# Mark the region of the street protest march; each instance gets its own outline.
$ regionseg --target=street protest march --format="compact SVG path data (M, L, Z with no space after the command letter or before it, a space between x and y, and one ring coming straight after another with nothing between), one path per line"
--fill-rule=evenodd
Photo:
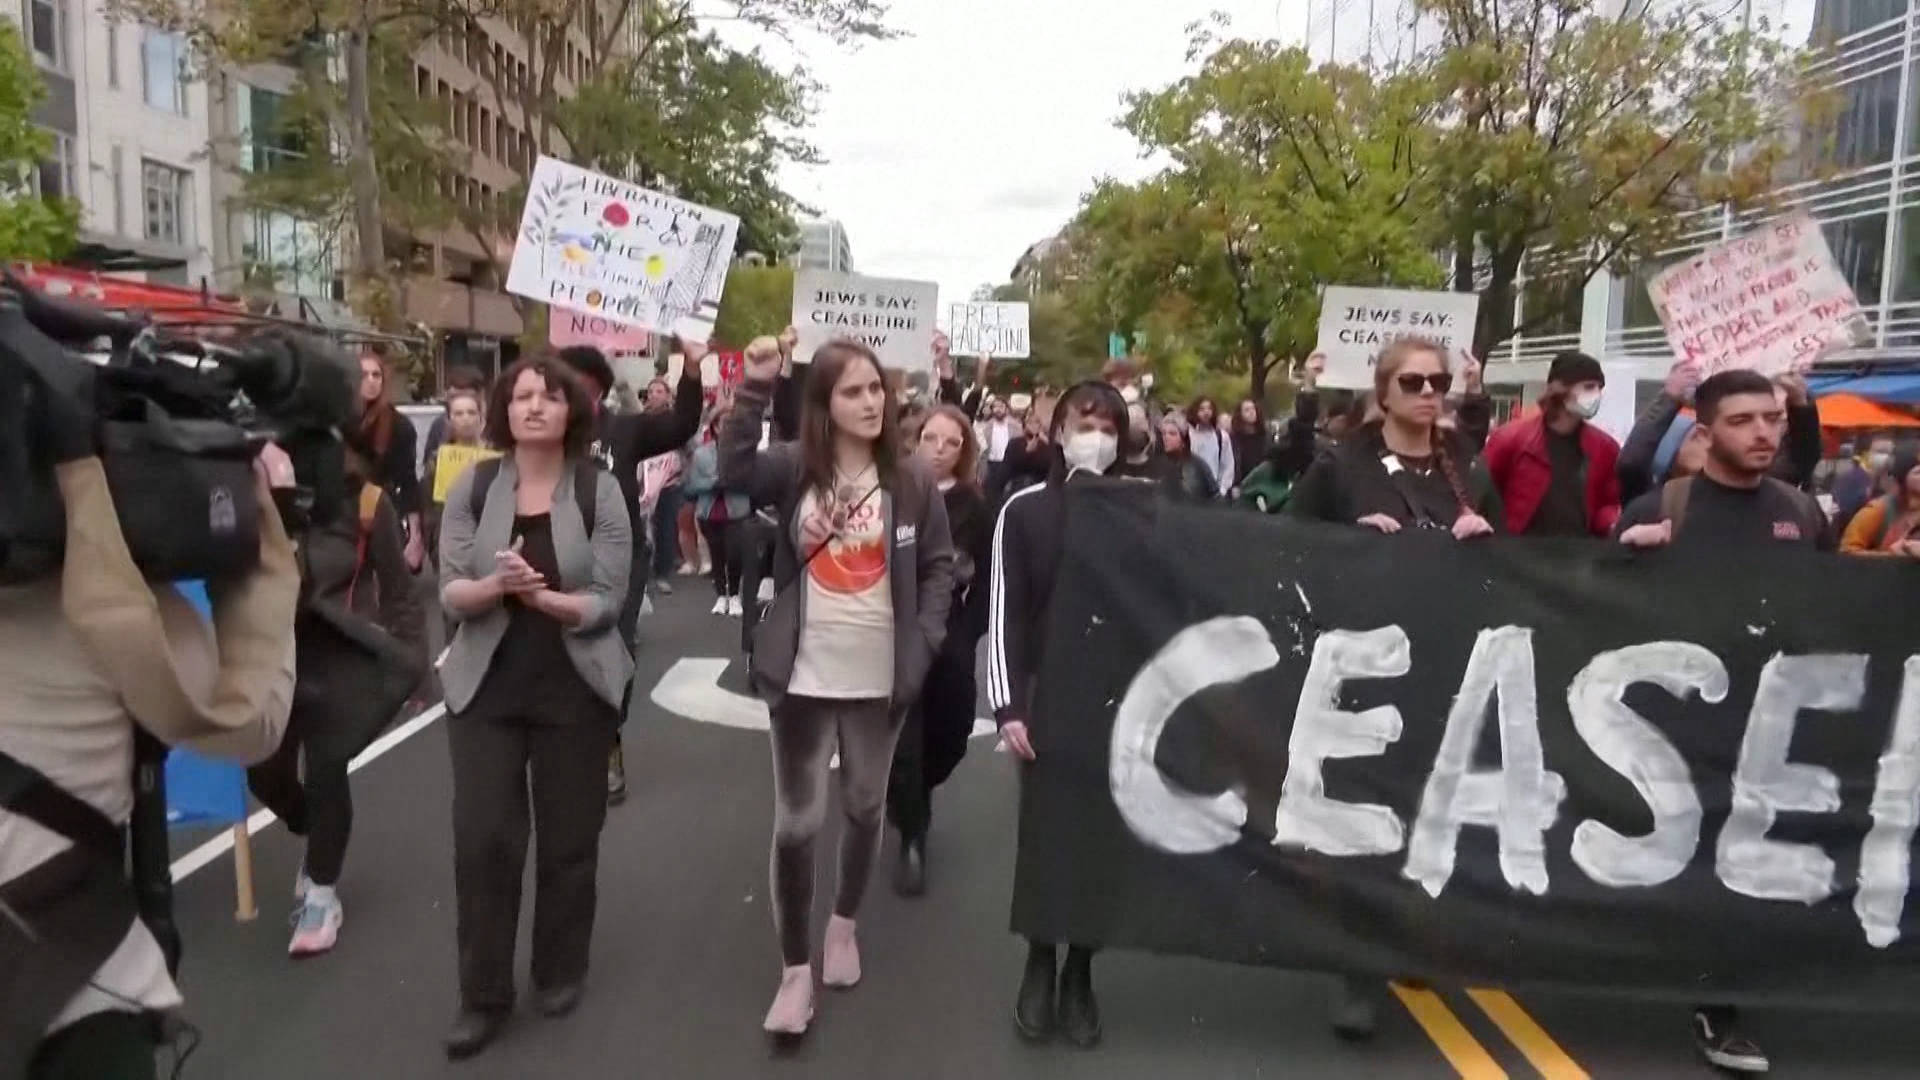
M740 225L735 215L668 196L543 155L532 173L506 283L508 291L546 304L704 343L712 333Z
M1803 370L1836 342L1843 344L1860 315L1859 302L1836 264L1820 227L1803 212L1764 224L1669 267L1652 279L1647 288L1677 358L1702 363L1703 375L1730 368L1749 368L1770 376Z
M1396 340L1412 338L1440 343L1457 362L1457 350L1472 346L1480 297L1474 293L1338 286L1327 286L1322 300L1317 351L1326 356L1326 368L1320 383L1335 388L1370 389L1373 382L1373 368L1380 351Z
M842 336L872 348L884 367L906 371L928 370L937 314L938 287L936 283L895 280L803 268L794 275L793 323L799 335L795 355L803 360L828 341Z
M1553 984L1660 998L1879 1008L1909 1002L1920 985L1920 919L1906 907L1920 787L1920 621L1883 598L1913 588L1911 565L1765 550L1639 555L1596 542L1460 542L1429 532L1398 536L1162 503L1135 485L1102 483L1069 492L1064 550L1037 697L1036 760L1022 799L1014 929L1043 941L1087 941L1247 963L1510 985Z

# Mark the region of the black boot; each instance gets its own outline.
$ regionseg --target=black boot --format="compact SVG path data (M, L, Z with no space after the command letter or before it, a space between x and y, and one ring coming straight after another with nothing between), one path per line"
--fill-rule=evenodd
M480 1053L496 1038L505 1025L509 1014L508 1010L479 1010L463 1008L446 1035L444 1041L445 1053L449 1060L458 1061L470 1058Z
M1381 993L1376 981L1357 976L1342 976L1339 982L1331 1018L1332 1028L1338 1036L1349 1041L1363 1041L1373 1038L1377 1024L1377 1000Z
M1055 1003L1056 954L1053 946L1037 944L1030 944L1025 970L1018 994L1014 1016L1017 1031L1029 1041L1040 1042L1050 1038L1056 1026Z
M1081 1049L1091 1049L1100 1043L1102 1030L1097 1001L1092 985L1091 970L1092 949L1070 946L1059 979L1058 1023L1061 1031L1070 1043Z
M895 892L902 897L913 898L923 896L926 890L925 835L911 836L903 834L893 884Z

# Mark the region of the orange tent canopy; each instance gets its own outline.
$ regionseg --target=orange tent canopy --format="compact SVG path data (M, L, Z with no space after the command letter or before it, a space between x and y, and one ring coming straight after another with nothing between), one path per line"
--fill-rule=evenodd
M1859 396L1844 393L1821 396L1817 401L1822 427L1837 428L1920 428L1920 419Z

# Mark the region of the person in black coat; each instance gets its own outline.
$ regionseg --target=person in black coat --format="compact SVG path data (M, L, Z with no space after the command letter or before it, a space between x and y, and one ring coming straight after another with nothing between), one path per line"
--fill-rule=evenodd
M1432 344L1410 339L1392 344L1380 355L1375 372L1375 397L1383 416L1364 424L1334 447L1321 453L1292 491L1287 507L1290 514L1332 522L1363 525L1387 534L1411 527L1448 529L1460 540L1487 535L1504 521L1500 497L1483 464L1475 456L1471 435L1442 428L1439 422L1451 380L1444 353Z
M1063 550L1065 487L1075 473L1126 475L1120 448L1128 444L1129 409L1120 392L1105 382L1084 382L1068 390L1053 410L1049 440L1056 449L1047 482L1011 495L1000 510L991 547L988 600L987 692L1004 744L1026 764L1046 749L1046 718L1034 715L1034 688L1044 660L1043 631ZM1091 961L1100 941L1069 942L1064 965L1059 967L1056 942L1031 940L1013 1017L1022 1037L1039 1042L1058 1031L1077 1047L1092 1048L1101 1039L1101 1021L1091 979ZM1021 766L1022 792L1033 775L1028 765Z
M923 895L926 887L926 834L932 818L932 792L950 776L964 756L974 722L977 691L974 676L975 647L986 626L984 575L992 529L991 513L977 477L978 444L963 409L949 403L929 413L922 424L915 452L933 471L945 503L955 556L953 602L949 611L947 636L929 671L917 705L908 714L896 748L888 792L888 819L900 835L900 853L894 877L895 892L908 897Z

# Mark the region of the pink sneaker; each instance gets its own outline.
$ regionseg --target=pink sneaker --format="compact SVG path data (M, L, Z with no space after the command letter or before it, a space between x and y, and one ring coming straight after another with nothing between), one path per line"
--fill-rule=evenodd
M779 989L764 1021L763 1028L769 1035L785 1038L796 1038L805 1034L813 1017L813 973L810 965L798 965L784 968Z
M824 937L822 981L826 986L836 989L848 989L858 985L862 976L861 961L858 947L855 921L834 914L829 920Z
M288 949L290 957L303 958L326 953L335 947L344 919L343 908L336 896L321 895L318 887L312 887L301 908L296 912L294 932Z

